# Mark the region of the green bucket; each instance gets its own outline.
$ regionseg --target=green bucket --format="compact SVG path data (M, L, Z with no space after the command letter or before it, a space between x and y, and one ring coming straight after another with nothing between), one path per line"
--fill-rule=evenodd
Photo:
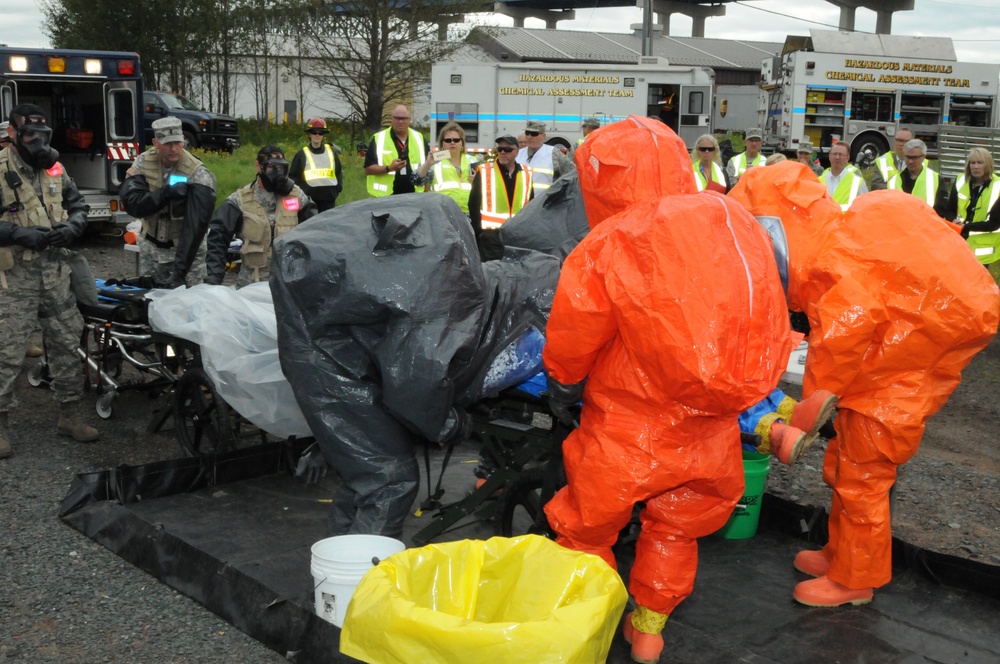
M727 539L745 539L752 538L756 533L760 515L760 510L770 465L770 455L743 451L743 462L745 478L745 488L744 495L739 501L726 524L715 534Z

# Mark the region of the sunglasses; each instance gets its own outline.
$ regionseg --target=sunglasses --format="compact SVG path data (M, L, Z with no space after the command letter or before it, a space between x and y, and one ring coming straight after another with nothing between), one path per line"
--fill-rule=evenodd
M441 140L444 143L461 143L463 139L459 138L445 138Z
M702 152L708 153L716 151L714 147L709 147L699 146L698 149L701 153Z
M410 117L392 116L392 119L398 121L407 121L411 119Z
M517 149L513 147L501 146L497 146L496 149L499 152L505 153L509 153L514 151Z
M307 133L311 135L323 135L328 133L322 130L309 130Z
M530 136L534 137L535 136L539 136L541 132L535 131L527 130L524 132L526 136Z

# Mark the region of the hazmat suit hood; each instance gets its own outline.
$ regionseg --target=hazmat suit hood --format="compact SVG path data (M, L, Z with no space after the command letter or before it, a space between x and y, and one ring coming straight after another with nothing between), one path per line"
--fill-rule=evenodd
M622 212L635 202L678 194L692 194L697 192L689 154L683 141L667 125L657 120L631 115L626 119L598 130L588 137L575 152L575 160L590 227L593 228L609 217Z
M799 286L809 280L804 274L794 275L797 270L807 271L821 254L827 239L843 221L842 209L829 195L825 186L814 177L807 165L796 162L786 161L763 168L749 168L727 196L740 203L756 217L776 217L780 219L788 245L789 258L787 298L790 308L796 311L805 311L805 300L799 291Z

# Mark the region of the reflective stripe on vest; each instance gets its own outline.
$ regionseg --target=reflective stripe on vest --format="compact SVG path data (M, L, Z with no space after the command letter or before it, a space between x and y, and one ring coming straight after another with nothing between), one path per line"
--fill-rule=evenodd
M987 220L990 212L1000 197L1000 179L995 174L991 176L990 182L977 200L977 205L969 222L982 222ZM958 194L957 211L957 221L965 221L968 206L971 199L970 184L967 180L964 173L956 182L956 190ZM981 205L984 200L989 200L985 207Z
M841 178L832 196L833 200L841 206L842 211L847 211L857 196L863 179L859 172L856 168L852 170L845 168ZM830 169L826 169L819 178L820 182L827 186L827 174L832 173Z
M708 182L704 175L701 173L700 164L694 162L693 168L696 179L697 189L699 192L704 190L707 186ZM713 161L712 164L712 175L713 181L718 182L725 187L726 185L726 179L722 167L717 163Z
M308 168L304 170L303 175L306 183L311 187L330 187L335 186L339 183L336 177L334 154L330 144L325 144L324 156L325 158L325 163L318 163L309 147L304 148L304 153L308 164Z
M935 202L935 198L938 182L938 174L925 165L915 182L911 193L919 198L929 205L933 206ZM887 185L888 189L897 189L902 190L902 174L901 172L891 178Z
M431 191L447 195L453 199L464 212L468 213L468 202L472 187L468 177L471 172L471 166L467 155L462 152L460 165L458 169L447 159L437 163L432 168L433 180Z
M481 193L481 220L483 229L497 229L508 219L521 210L528 201L532 190L532 175L530 171L522 168L516 175L515 184L512 201L508 201L506 187L497 162L482 166L480 179Z
M735 170L737 177L741 176L747 169L748 167L746 156L745 152L735 156L736 162ZM762 166L766 161L762 154L758 154L756 158L748 165L750 166Z
M876 161L876 166L886 183L899 172L896 168L894 154L893 152L889 152L880 156Z
M376 152L376 163L381 166L387 166L399 155L391 135L391 127L374 134L374 145ZM371 175L366 176L367 190L370 196L376 197L387 196L393 194L393 185L396 173L390 172L385 174ZM424 149L423 136L412 129L408 129L407 153L411 170L414 164L419 164L423 161Z

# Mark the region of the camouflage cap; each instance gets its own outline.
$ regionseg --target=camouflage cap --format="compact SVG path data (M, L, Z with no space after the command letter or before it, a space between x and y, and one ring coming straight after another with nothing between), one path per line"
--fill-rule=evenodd
M165 117L155 120L152 124L152 128L154 133L154 137L159 143L184 142L184 138L181 120L175 117Z
M597 118L592 116L585 118L582 122L582 127L588 127L599 128L601 125L600 120Z
M762 133L761 129L754 127L746 130L745 135L745 139L755 139L762 140Z
M539 121L527 121L525 131L532 131L542 133L546 132L546 128L545 124Z

